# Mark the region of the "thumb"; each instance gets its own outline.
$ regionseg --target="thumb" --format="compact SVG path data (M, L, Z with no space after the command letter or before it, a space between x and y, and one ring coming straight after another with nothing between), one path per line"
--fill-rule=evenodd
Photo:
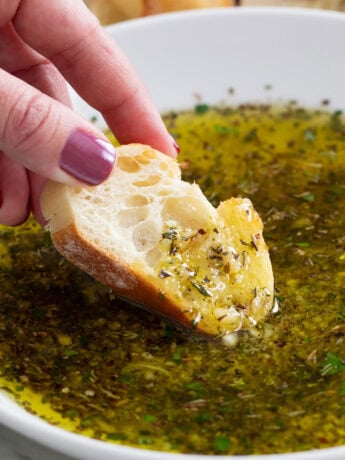
M102 182L110 175L116 159L115 149L102 133L67 107L13 76L0 69L0 100L1 104L0 121L0 149L26 168L44 177L57 181L73 185L81 182L91 185L96 185Z

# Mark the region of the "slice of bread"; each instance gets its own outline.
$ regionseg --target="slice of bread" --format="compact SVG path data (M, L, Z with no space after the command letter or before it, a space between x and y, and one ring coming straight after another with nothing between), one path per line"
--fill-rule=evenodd
M56 248L62 255L98 280L112 288L116 294L146 307L187 326L209 335L218 335L253 326L271 310L273 302L273 276L268 250L263 238L261 220L248 199L232 198L224 202L216 209L210 204L197 185L182 181L180 169L176 161L146 145L133 144L117 148L117 166L107 181L95 187L75 187L49 182L42 193L41 206Z

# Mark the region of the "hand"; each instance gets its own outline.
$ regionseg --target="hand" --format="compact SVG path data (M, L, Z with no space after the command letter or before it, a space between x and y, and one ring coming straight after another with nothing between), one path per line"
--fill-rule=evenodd
M110 128L121 143L138 142L149 144L171 156L176 156L176 148L148 94L126 58L100 26L97 20L80 0L0 0L0 223L7 225L17 225L25 221L32 210L39 222L44 222L39 205L39 198L44 182L48 179L73 184L98 184L108 177L116 160L115 150L100 131L73 112L66 84L67 80L87 102L101 112Z

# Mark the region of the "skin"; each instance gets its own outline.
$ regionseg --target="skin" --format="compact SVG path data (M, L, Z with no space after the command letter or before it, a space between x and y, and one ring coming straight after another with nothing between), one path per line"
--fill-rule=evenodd
M45 181L49 179L70 184L79 183L59 167L60 153L69 135L76 129L80 129L100 138L105 138L102 132L72 111L66 81L91 105L101 112L110 128L121 143L138 142L149 144L175 158L177 152L156 108L146 90L125 56L99 24L95 16L89 11L81 0L61 0L57 1L35 0L0 0L0 123L0 224L17 225L25 221L32 210L39 222L44 223L39 206L39 196Z

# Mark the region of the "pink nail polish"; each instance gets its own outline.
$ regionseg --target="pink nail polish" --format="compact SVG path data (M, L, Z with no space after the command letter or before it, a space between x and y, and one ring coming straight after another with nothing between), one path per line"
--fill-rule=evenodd
M180 153L180 148L176 141L172 135L170 135L173 145L177 153Z
M61 153L59 164L64 171L81 181L90 185L96 185L104 181L110 174L113 168L116 158L116 153L115 149L111 143L103 139L95 137L88 133L80 130L76 130L70 135L65 144Z

